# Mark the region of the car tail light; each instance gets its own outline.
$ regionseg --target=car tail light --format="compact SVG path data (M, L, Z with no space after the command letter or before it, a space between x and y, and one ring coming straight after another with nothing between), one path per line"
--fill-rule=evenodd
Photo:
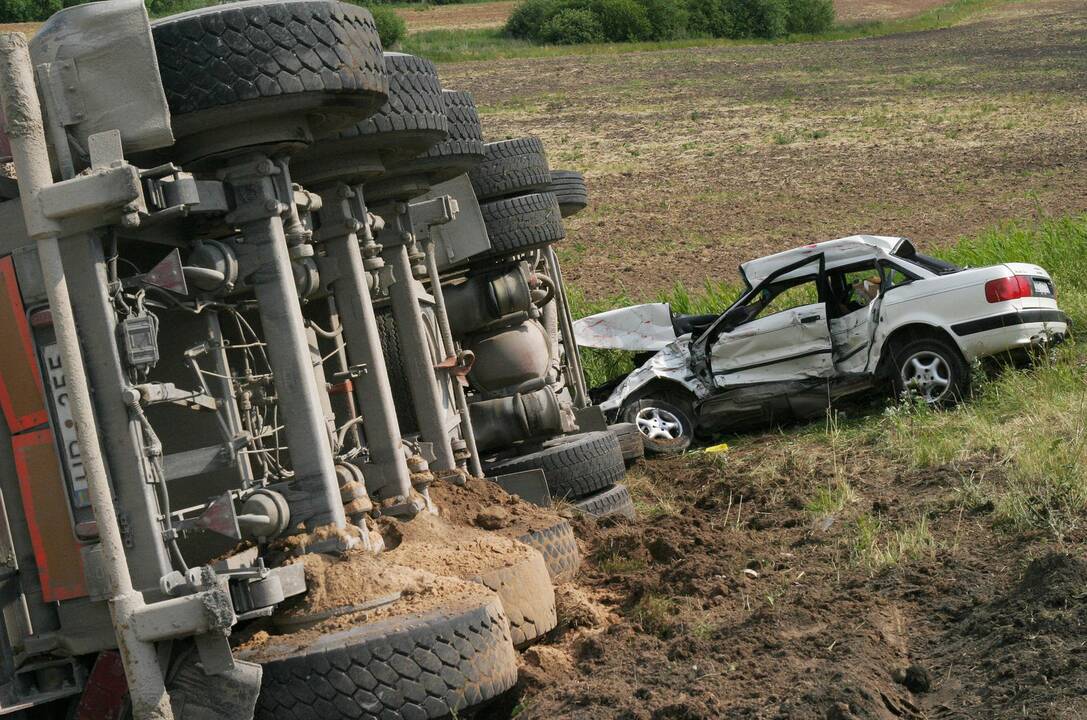
M1031 277L1027 276L1015 276L988 281L985 285L985 292L986 300L990 303L996 303L1029 297L1033 294Z

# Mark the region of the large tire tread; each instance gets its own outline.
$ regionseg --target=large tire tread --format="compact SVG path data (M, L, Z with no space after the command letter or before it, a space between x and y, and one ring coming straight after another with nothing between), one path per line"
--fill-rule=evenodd
M165 96L174 118L239 104L311 94L313 109L333 103L359 107L359 117L373 111L385 100L389 87L374 19L368 10L350 4L320 0L298 0L289 2L238 2L208 7L163 18L153 23L152 30Z
M557 199L551 193L536 193L482 204L481 211L491 244L491 250L476 256L489 258L506 256L529 251L561 241L566 235Z
M502 601L505 613L509 621L511 638L516 647L524 647L556 627L557 621L554 592L549 571L542 553L534 549L525 560L510 566L498 568L471 579L485 586L497 594Z
M581 556L573 528L569 522L564 519L549 527L523 534L518 539L523 543L538 550L543 556L553 583L559 584L573 580L580 568Z
M619 482L625 474L625 463L616 437L608 431L596 431L562 438L538 450L511 459L496 461L489 464L488 471L493 474L515 473L526 470L539 469L543 471L553 498L561 500L576 500Z
M306 648L282 659L263 662L264 675L254 720L343 720L401 718L424 720L447 717L494 698L514 685L517 678L516 655L510 638L508 622L496 596L483 602L439 609L419 615L381 620L322 637Z
M375 146L383 148L383 157L394 149L397 157L409 157L423 152L448 137L448 119L437 70L431 61L415 56L401 53L384 53L384 62L389 81L388 100L374 115L340 132L339 138L371 138Z
M635 508L627 487L622 484L617 484L600 492L576 502L575 507L580 511L596 517L604 517L612 515L621 515L631 520L636 520L637 516Z
M588 206L589 198L588 192L583 175L579 172L563 170L551 171L552 181L546 191L555 195L558 201L562 217L568 217L576 214Z
M478 198L481 202L543 191L551 184L551 177L543 144L538 138L529 137L486 143L484 160L469 175Z

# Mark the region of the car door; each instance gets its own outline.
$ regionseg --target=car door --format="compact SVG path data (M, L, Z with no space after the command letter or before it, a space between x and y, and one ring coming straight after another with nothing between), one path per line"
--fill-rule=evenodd
M822 282L822 256L815 256L772 275L731 309L708 334L705 358L715 386L722 388L759 383L771 383L830 377L834 374L831 336Z

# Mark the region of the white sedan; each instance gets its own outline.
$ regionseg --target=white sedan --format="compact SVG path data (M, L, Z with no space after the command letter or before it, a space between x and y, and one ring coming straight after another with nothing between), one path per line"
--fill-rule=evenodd
M753 427L788 419L818 416L836 399L890 383L897 394L911 394L931 404L947 404L963 396L970 382L970 365L975 359L1057 342L1069 333L1068 317L1057 307L1055 287L1048 272L1035 265L1016 262L967 270L919 253L906 238L859 235L797 248L748 262L739 267L747 290L720 315L675 316L666 303L632 306L587 317L575 322L575 337L581 347L618 349L653 355L628 375L601 388L597 398L610 420L636 423L650 452L679 452L689 446L696 430L705 432Z

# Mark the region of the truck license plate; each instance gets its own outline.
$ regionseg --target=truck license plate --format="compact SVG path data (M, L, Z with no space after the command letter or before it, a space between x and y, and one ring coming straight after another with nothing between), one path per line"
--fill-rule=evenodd
M88 485L78 443L78 438L71 411L67 382L59 349L55 343L41 346L47 385L53 401L55 425L54 431L58 439L61 457L65 465L72 492L74 507L89 507Z

